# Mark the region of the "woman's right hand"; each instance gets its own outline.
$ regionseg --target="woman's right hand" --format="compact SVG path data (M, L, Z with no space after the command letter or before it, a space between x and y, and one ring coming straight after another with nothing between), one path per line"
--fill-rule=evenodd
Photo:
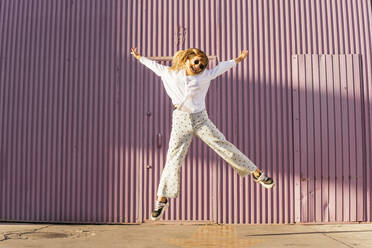
M138 52L138 48L131 48L131 53L136 59L140 59L141 57L141 56Z

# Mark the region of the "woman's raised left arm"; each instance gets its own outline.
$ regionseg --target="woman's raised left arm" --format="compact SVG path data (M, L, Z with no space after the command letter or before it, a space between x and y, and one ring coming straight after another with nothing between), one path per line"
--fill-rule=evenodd
M237 58L226 61L223 61L219 63L218 64L215 68L206 71L206 74L209 78L211 80L215 78L232 68L236 66L236 64L237 64L246 58L248 54L248 51L244 50L243 50L239 56Z

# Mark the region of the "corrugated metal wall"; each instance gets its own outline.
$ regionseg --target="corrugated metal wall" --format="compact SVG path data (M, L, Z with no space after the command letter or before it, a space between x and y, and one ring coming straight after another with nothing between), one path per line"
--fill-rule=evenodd
M164 164L170 129L171 105L159 80L129 55L130 47L138 46L144 56L172 56L179 48L198 47L222 61L236 57L242 49L249 49L248 59L213 82L209 91L207 107L210 117L225 136L277 181L277 187L272 192L258 186L248 178L239 178L228 165L195 138L182 171L181 197L173 201L164 219L173 220L214 221L221 223L278 223L371 220L372 90L371 37L372 19L370 1L302 0L272 1L119 1L91 1L1 0L0 5L0 220L112 223L147 221L153 204L159 178ZM342 104L337 106L342 114L333 120L346 120L349 126L342 140L342 150L332 142L326 154L342 156L342 164L325 162L312 148L320 142L315 133L306 132L303 125L318 131L326 127L317 122L330 107L318 106L320 90L310 91L295 87L317 79L321 88L326 85L323 80L334 76L333 67L299 66L294 61L294 55L306 61L311 55L336 54L331 60L360 62L360 67L347 68L347 75L360 75L359 80L333 81L339 89L347 82L356 86L347 92L357 94L360 86L360 95L343 97L349 109L345 112ZM292 77L302 70L309 70L313 75L300 80ZM322 134L326 133L339 137L328 126ZM322 100L334 99L329 94L320 96ZM327 168L334 168L336 174L326 174ZM304 101L317 107L308 108L302 105ZM295 117L299 112L302 122L296 122ZM296 147L301 147L301 156L295 153ZM352 105L361 111L350 111Z
M362 118L363 108L361 72L361 55L294 55L293 60L293 90L294 144L295 184L295 202L296 222L363 221L366 214L366 174L364 142L365 129Z
M141 104L132 104L133 99L140 99L141 92L135 83L132 63L128 63L127 48L122 45L129 37L127 32L132 17L126 2L120 1L0 1L1 44L0 103L1 156L0 220L110 223L115 222L137 222L137 169L139 162L137 149L140 145L138 137Z

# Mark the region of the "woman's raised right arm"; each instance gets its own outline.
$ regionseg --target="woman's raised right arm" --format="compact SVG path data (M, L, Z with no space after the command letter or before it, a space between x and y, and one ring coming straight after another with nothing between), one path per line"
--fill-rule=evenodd
M156 62L140 55L137 48L136 49L132 48L131 50L132 50L131 54L138 60L152 71L159 76L162 76L163 74L168 72L168 66L163 65Z

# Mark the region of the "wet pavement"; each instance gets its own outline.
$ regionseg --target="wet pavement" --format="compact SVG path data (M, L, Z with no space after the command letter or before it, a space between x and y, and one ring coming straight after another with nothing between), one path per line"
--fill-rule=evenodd
M363 224L303 225L298 224L292 225L231 225L172 223L146 223L139 225L84 225L50 224L4 223L0 224L0 247L39 247L61 247L65 248L72 247L82 248L87 247L139 247L226 247L232 248L245 247L325 247L329 248L356 247L372 247L372 224Z

